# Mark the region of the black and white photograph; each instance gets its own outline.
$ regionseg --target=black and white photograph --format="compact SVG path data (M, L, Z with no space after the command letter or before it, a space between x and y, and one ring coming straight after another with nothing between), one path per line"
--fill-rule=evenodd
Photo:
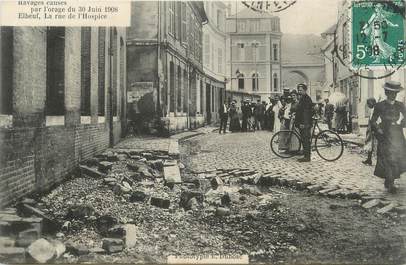
M11 264L292 264L406 264L406 65L405 0L273 0L269 1L61 0L0 0L0 264Z

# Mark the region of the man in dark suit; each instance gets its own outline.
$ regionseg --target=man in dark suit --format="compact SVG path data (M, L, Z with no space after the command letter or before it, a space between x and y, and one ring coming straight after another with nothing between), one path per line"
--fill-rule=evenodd
M330 103L329 104L329 99L325 99L325 110L324 115L326 122L328 125L328 129L331 130L332 128L332 121L334 114L334 105Z
M220 135L223 128L223 132L226 133L227 123L228 121L229 109L227 105L224 100L224 103L220 106L219 111L220 121L220 125L219 134L220 132Z
M299 128L302 142L303 143L304 157L298 160L300 162L310 162L311 160L310 150L311 140L311 134L313 111L313 105L312 101L310 97L307 93L307 86L304 84L300 84L297 86L297 90L300 96L299 102L298 103L295 121L295 125Z
M265 110L265 108L264 106L259 99L258 99L256 104L254 108L254 117L255 121L254 125L256 130L262 130L263 125L262 123Z

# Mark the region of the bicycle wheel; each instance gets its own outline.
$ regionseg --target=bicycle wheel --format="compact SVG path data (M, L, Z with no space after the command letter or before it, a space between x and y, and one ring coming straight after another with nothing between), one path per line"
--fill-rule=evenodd
M338 160L342 155L344 150L344 145L342 140L340 136L336 133L330 130L324 130L317 134L315 142L315 147L316 151L321 158L325 160L330 162Z
M289 158L294 156L298 154L301 148L302 143L301 142L300 138L296 132L288 130L282 130L273 135L271 139L270 146L273 153L279 157L284 158Z

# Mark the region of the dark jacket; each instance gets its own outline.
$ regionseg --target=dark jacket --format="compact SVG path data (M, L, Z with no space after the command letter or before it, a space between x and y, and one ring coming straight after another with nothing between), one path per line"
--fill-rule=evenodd
M306 94L302 95L298 103L296 111L295 125L303 125L306 127L311 127L312 125L313 110L313 106L312 99Z
M334 105L330 103L327 103L325 107L325 114L324 114L327 120L328 119L332 119L334 115Z
M228 109L226 104L221 104L218 112L220 115L228 115L229 111L229 107ZM226 108L227 113L224 113L225 110L224 105L226 105L226 107L227 109Z

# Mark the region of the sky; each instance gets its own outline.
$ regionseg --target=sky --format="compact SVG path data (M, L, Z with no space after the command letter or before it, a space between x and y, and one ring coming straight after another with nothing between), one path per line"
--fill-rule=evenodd
M283 33L298 34L314 34L319 35L327 29L337 21L338 6L341 1L339 0L298 0L295 4L281 12L273 13L274 15L278 15L281 19L281 30ZM231 11L234 15L237 5L237 10L240 11L246 8L240 1L232 1L232 9Z

